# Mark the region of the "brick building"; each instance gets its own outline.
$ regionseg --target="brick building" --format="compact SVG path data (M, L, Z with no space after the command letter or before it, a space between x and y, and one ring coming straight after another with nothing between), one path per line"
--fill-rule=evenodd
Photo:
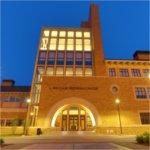
M80 28L64 28L46 27L42 28L39 47L38 49L34 72L31 91L30 93L31 103L28 114L28 118L31 127L35 128L39 127L46 131L48 130L71 131L80 131L95 130L102 133L119 133L120 124L124 132L128 133L148 130L150 121L149 118L150 113L149 111L150 89L149 80L150 68L149 57L150 55L148 51L136 51L133 60L108 60L104 58L100 25L98 7L95 5L91 5L90 9L89 20L82 22ZM27 89L25 96L29 97L29 92ZM116 98L120 103L115 103ZM24 110L21 107L20 110Z

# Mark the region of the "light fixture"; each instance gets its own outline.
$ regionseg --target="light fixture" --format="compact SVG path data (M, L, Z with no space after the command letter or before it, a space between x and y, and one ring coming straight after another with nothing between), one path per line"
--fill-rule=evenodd
M28 103L32 102L31 101L31 99L29 98L25 101Z
M32 112L29 114L32 116L35 114Z
M116 104L119 104L120 102L121 101L117 98L115 101Z

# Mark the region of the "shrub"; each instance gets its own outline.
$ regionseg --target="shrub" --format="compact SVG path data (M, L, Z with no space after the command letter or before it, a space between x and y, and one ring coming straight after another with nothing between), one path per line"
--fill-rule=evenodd
M149 144L150 142L150 134L146 132L141 135L137 135L136 137L136 141L140 144L144 144L142 143L147 144Z
M136 141L141 144L143 143L143 136L141 135L137 135L136 137Z
M0 140L0 145L4 143L4 141L1 137Z

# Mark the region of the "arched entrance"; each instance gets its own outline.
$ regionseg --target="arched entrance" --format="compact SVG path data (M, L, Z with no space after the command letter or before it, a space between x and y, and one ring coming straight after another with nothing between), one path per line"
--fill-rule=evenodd
M86 108L82 106L76 105L70 105L62 108L60 108L59 113L55 112L57 113L57 117L56 118L55 123L53 123L53 126L58 127L60 127L62 131L80 131L91 130L95 125L95 120L93 114Z

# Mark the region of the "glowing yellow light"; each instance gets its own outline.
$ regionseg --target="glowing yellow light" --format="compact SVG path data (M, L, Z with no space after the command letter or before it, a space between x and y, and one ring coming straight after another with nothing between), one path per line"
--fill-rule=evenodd
M26 101L28 103L32 102L30 101L32 100L28 98Z
M148 78L150 79L150 74L149 72Z
M120 102L119 98L118 100L117 98L115 101L116 104L119 104Z
M35 114L32 112L29 114L32 116Z

